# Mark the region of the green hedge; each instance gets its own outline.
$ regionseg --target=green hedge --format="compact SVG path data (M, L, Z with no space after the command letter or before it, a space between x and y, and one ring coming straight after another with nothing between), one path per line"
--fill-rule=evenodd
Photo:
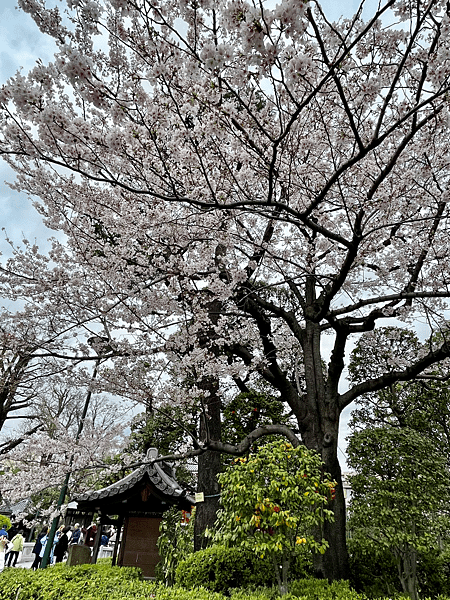
M81 600L79 598L101 600L115 598L114 593L118 590L138 589L143 584L140 570L136 568L120 568L102 564L94 565L81 565L73 567L68 567L62 563L43 570L41 569L35 572L28 569L10 568L5 569L0 575L0 600ZM135 597L120 595L116 599L122 598Z
M231 588L244 587L251 585L271 586L275 583L272 563L267 559L256 560L254 553L237 548L227 548L219 545L215 545L192 554L178 564L175 578L176 584L185 588L203 587L212 591L225 592Z
M257 558L253 552L239 548L226 548L220 545L215 545L192 554L178 564L175 579L177 585L187 588L200 587L219 592L227 592L232 588L252 586L271 586L276 584L275 573L271 560L267 558L263 559ZM304 557L298 556L296 562L291 567L290 572L293 580L308 576L312 570L312 564L309 556Z
M26 569L13 568L5 569L0 575L0 600L149 600L154 598L158 600L280 600L276 586L269 587L230 589L226 595L201 588L186 589L179 586L169 587L159 584L141 580L139 569L124 567L111 567L107 565L86 565L71 567L63 564L34 572ZM329 584L323 580L304 579L292 582L290 593L282 600L366 600L366 596L351 590L347 582L336 582ZM440 595L436 600L450 600Z

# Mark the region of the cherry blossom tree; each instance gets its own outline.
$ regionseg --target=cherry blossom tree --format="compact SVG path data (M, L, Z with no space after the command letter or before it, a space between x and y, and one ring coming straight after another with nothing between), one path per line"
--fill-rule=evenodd
M67 245L55 242L48 258L27 247L4 265L0 282L4 296L32 298L82 322L101 317L117 335L115 345L124 369L140 355L141 379L151 379L154 398L188 407L202 400L207 418L209 398L221 403L233 389L251 388L254 377L262 377L294 412L303 443L318 450L332 479L342 480L336 449L341 411L358 397L415 377L450 354L443 318L450 291L448 224L450 19L446 0L385 0L370 16L363 18L364 2L353 17L330 23L318 2L229 0L68 0L66 12L46 7L45 0L18 0L44 34L52 36L59 48L54 61L13 77L1 89L0 151L17 173L16 188L33 196L47 226L65 233ZM443 331L441 342L395 368L346 387L342 385L348 347L359 334L372 330L379 320L393 319L409 328L418 318ZM315 564L319 573L333 579L347 575L343 486L338 486L334 504L335 522L324 525L330 548ZM241 445L225 443L206 432L195 452L211 449L239 453L256 437L248 436ZM213 393L204 382L214 382Z
M49 378L67 368L67 363L56 362L52 356L64 347L65 339L64 325L57 334L54 328L55 323L48 319L41 319L41 315L37 315L28 308L14 313L1 309L0 314L0 431L9 420L14 419L27 420L31 425L30 433L34 430L38 413L38 397L42 397L42 390Z
M35 408L36 431L28 431L17 439L17 433L2 452L2 468L0 472L0 486L3 498L12 502L25 498L33 498L35 512L42 516L55 516L55 510L59 513L64 502L75 494L122 477L123 471L139 457L139 453L129 451L122 456L122 451L128 442L127 429L130 418L127 414L126 405L119 406L117 402L93 393L93 389L70 388L71 377L66 376L55 379L39 393ZM64 481L65 491L61 501L56 507L56 500Z
M42 503L49 514L54 510L52 491L58 488L69 472L71 485L69 492L96 485L103 477L120 477L125 464L136 459L136 453L128 453L122 462L115 457L122 450L127 439L126 431L132 405L122 398L120 402L100 393L95 383L101 359L97 351L111 352L100 336L89 336L87 344L95 353L93 358L86 350L82 356L76 354L84 344L68 344L66 321L49 318L50 313L35 314L30 303L27 309L16 313L1 311L0 390L1 426L14 422L2 431L0 442L0 487L3 499L11 501L32 497L43 516ZM93 371L80 365L83 361L95 362ZM40 323L38 316L44 317Z

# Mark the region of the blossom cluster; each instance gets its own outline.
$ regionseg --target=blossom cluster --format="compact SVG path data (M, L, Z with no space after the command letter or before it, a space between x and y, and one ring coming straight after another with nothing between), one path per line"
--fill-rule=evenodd
M170 402L202 411L213 394L224 404L237 389L265 384L293 409L308 445L337 449L339 412L359 394L385 384L377 376L341 394L349 342L383 319L423 319L439 327L450 292L449 190L450 144L449 138L450 26L442 0L415 7L403 0L378 7L368 22L359 14L332 24L317 6L296 0L249 2L244 0L139 2L135 0L68 1L68 22L41 0L21 0L21 4L59 47L54 62L8 80L1 89L0 150L18 175L14 187L32 197L47 226L64 236L64 243L55 240L48 258L26 244L1 266L1 296L24 301L55 330L55 339L81 359L97 360L87 341L93 333L104 332L110 350L96 386L139 402ZM406 378L407 359L396 362Z

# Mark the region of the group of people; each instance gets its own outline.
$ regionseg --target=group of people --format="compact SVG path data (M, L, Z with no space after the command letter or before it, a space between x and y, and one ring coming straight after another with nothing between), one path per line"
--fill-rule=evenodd
M69 537L68 535L71 529L70 526L61 526L54 537L52 546L49 557L49 561L57 563L62 562L67 551L69 543ZM35 570L38 569L44 555L49 538L49 527L44 527L38 535L34 546L31 552L36 556L30 569Z
M21 530L9 540L9 535L4 526L0 531L0 570L2 570L4 566L9 567L15 567L20 553L23 549L25 540L24 537L24 532Z
M70 545L77 544L83 544L92 548L94 544L97 532L97 527L93 522L88 528L82 528L79 523L76 523L73 529L69 526L62 525L56 532L50 552L49 557L49 564L58 563L63 561ZM0 572L4 567L15 567L20 553L24 547L24 531L19 531L10 541L7 529L3 528L0 531ZM50 528L46 525L40 532L37 537L32 552L35 556L31 569L36 570L40 567L49 539ZM115 539L115 529L102 532L101 540L101 544L106 546Z

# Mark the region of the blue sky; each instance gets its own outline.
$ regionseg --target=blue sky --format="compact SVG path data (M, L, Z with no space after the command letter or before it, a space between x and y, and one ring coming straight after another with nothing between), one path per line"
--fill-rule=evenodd
M22 68L25 74L33 66L38 58L42 58L44 62L50 60L53 54L54 47L52 41L41 34L30 16L15 8L16 4L15 0L0 0L0 85ZM1 231L4 227L12 240L19 242L24 236L31 241L37 239L40 245L45 246L47 238L53 233L44 227L39 217L29 201L25 196L10 189L4 181L14 181L14 173L4 161L0 159L0 251L8 255L8 248L4 241L4 232Z

